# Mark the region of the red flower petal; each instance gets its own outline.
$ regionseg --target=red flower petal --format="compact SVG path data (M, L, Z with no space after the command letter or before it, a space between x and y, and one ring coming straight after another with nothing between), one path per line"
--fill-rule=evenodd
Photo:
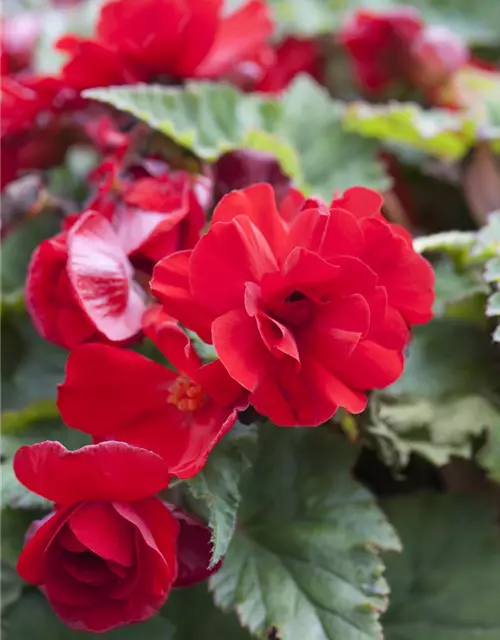
M211 343L211 326L213 315L197 303L193 298L190 287L189 278L191 251L180 251L160 261L155 267L151 284L151 291L162 303L166 311L172 316L176 318L184 325L194 331L207 343Z
M76 451L69 451L58 442L46 441L34 445L20 447L14 458L14 470L19 481L32 491L60 505L71 504L88 500L114 500L135 501L149 496L163 489L168 485L169 477L168 471L163 461L153 453L118 442L106 442L96 445L88 445Z
M274 190L270 184L256 184L241 190L233 191L222 198L214 211L212 219L212 225L218 222L231 222L238 216L243 215L248 217L264 236L275 256L279 256L281 252L286 226L277 208Z
M121 342L129 339L140 333L142 315L144 311L144 294L132 280L133 273L131 265L119 244L118 239L109 222L95 211L86 211L68 233L68 275L80 304L99 331L111 341Z
M43 338L66 348L72 348L85 341L94 338L98 338L98 332L77 303L66 273L67 251L65 234L60 234L52 238L43 241L34 252L29 264L25 290L25 298L28 311L35 327Z
M220 315L242 304L246 282L258 282L265 273L276 271L278 267L275 259L265 238L258 228L245 216L239 216L230 222L213 224L207 234L202 237L193 251L190 263L190 283L195 299L210 311Z
M189 19L182 32L182 41L176 51L176 74L180 77L187 77L196 75L196 69L205 58L214 44L220 21L220 14L223 4L223 0L213 0L201 2L197 0L183 0L189 12Z
M169 385L176 379L177 375L165 367L135 352L104 345L94 344L80 346L71 352L67 361L65 381L58 388L58 406L63 418L68 425L100 438L119 437L121 431L135 426L145 419L162 421L164 417Z
M143 329L145 334L152 340L167 359L178 371L192 377L203 364L192 345L186 333L181 329L176 321L167 314L160 305L154 305L145 312L143 319Z
M74 513L67 523L76 539L80 542L89 550L101 558L115 562L126 567L132 566L135 552L134 533L131 527L121 518L117 516L115 511L109 503L92 502L84 505Z
M383 199L381 195L375 191L364 187L351 187L345 191L341 197L334 197L331 203L330 207L346 210L359 220L363 218L372 217L380 214L383 203Z
M214 43L210 51L196 71L196 77L217 77L228 72L235 62L250 56L271 36L274 30L274 26L270 16L269 7L262 0L252 0L220 22Z
M45 552L52 541L65 524L70 516L74 511L74 507L62 509L60 508L53 512L37 529L26 542L17 562L17 570L22 579L34 585L41 585L45 583L49 569L47 565Z

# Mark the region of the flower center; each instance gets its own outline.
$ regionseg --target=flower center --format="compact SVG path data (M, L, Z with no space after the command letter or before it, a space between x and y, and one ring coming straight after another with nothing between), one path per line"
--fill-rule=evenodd
M197 384L188 377L184 376L179 376L169 388L169 394L166 401L175 405L179 410L187 412L192 412L200 408L205 403L205 398L203 390L201 386Z
M271 315L288 326L297 327L304 325L309 321L312 315L314 306L311 300L307 298L304 294L299 291L294 291L283 299L273 303L270 309Z

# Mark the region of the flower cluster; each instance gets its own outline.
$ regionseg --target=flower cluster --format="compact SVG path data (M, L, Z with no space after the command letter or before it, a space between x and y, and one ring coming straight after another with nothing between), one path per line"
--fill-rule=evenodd
M25 291L26 307L40 336L68 351L65 379L58 387L58 407L65 425L89 435L92 443L74 452L50 441L20 448L13 463L16 476L27 488L54 503L53 511L30 527L18 566L21 577L42 588L58 616L74 629L101 632L149 618L163 605L171 588L194 584L218 568L210 565L210 531L203 523L164 500L172 478L187 480L199 473L215 445L234 427L240 413L251 407L254 415L281 427L316 427L330 420L339 408L358 414L366 408L369 391L391 385L401 374L412 327L432 318L434 274L426 260L414 251L410 234L382 216L383 197L365 187L353 187L325 202L297 191L271 155L243 150L228 153L211 165L178 166L137 143L135 124L97 108L93 110L79 95L84 88L141 81L178 84L189 78L224 78L246 90L279 93L300 70L321 77L321 59L316 42L289 38L274 46L269 41L273 28L266 3L253 0L226 17L218 0L111 0L102 6L94 38L62 37L57 46L69 56L58 77L31 74L32 39L15 52L8 37L2 43L4 149L11 162L7 183L24 167L42 168L60 160L71 143L82 141L104 154L101 162L88 176L89 195L82 210L65 211L58 234L43 241L31 255ZM30 149L22 140L33 134L33 157L18 156Z

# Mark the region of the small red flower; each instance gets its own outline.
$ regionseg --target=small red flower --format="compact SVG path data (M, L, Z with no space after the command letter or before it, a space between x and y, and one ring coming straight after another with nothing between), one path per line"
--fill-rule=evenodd
M378 13L367 10L360 10L351 15L344 25L339 35L339 40L346 48L354 62L356 75L361 86L368 91L376 91L386 88L389 83L402 78L406 78L409 65L409 44L421 31L423 27L419 12L411 7L402 7L382 13Z
M382 197L365 188L351 188L329 208L309 199L297 216L292 205L299 200L293 191L284 209L289 222L277 211L272 186L261 184L227 194L216 207L208 233L202 237L194 249L165 258L155 268L151 290L162 302L167 312L214 344L218 357L233 379L250 392L250 403L278 425L318 425L332 417L339 405L356 414L366 408L366 390L388 386L403 373L403 350L409 338L408 325L429 321L433 299L433 272L429 264L413 250L410 237L401 228L387 223L380 213Z
M167 486L170 477L163 461L153 453L121 443L111 442L87 446L75 452L67 451L60 443L47 441L19 449L14 458L14 469L17 477L27 488L55 503L54 509L46 518L33 524L28 532L27 541L18 561L17 569L23 579L41 587L57 615L72 629L96 632L105 632L120 626L148 619L163 605L177 576L176 543L179 527L169 508L153 495Z
M71 35L61 39L57 46L69 54L70 58L63 69L63 74L69 85L80 89L96 86L104 86L142 81L149 82L160 79L180 79L196 77L219 77L227 73L236 62L252 54L271 35L273 27L266 4L260 0L253 0L227 17L222 17L222 0L111 0L101 8L95 39L83 40Z
M66 348L72 348L81 343L92 340L101 340L121 343L129 340L140 334L142 315L144 311L144 293L133 280L133 269L110 223L101 215L94 211L88 211L77 218L69 230L42 242L33 254L29 266L25 292L27 309L38 332L46 339Z
M81 346L71 351L67 364L65 381L59 386L58 406L64 420L69 426L91 434L95 440L115 439L148 449L160 455L166 462L171 474L182 478L193 477L204 465L208 454L218 441L234 425L238 409L245 408L241 387L232 380L219 360L203 365L184 332L156 306L145 314L144 331L157 345L168 361L176 367L176 372L135 352L98 344Z

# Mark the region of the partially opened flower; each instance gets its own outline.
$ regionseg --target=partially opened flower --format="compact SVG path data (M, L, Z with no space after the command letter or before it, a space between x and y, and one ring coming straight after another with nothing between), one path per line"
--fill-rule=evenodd
M65 422L70 426L92 435L95 441L110 439L118 440L146 448L158 454L164 459L171 474L183 478L194 476L204 465L208 454L218 441L234 425L238 410L247 406L241 387L230 378L219 360L203 364L185 334L172 319L165 316L157 306L145 313L144 330L155 342L168 361L176 367L176 372L135 352L97 344L80 346L71 352L67 364L65 381L59 386L58 406Z
M58 47L69 54L70 58L63 69L63 75L70 86L81 89L89 87L157 80L177 80L196 77L216 78L226 74L235 63L252 54L272 34L273 26L266 4L260 0L252 0L227 17L222 16L222 0L109 0L101 9L94 39L80 39L72 35L66 36L59 41Z
M353 188L332 202L330 209L313 200L305 201L297 215L291 205L298 200L296 192L286 207L288 221L278 212L272 187L261 183L226 195L215 209L210 228L193 249L164 259L155 268L151 288L167 311L187 327L199 333L205 341L212 341L220 361L234 380L249 391L252 405L278 425L318 425L330 418L339 406L357 414L366 407L366 390L387 386L400 376L403 369L403 350L409 338L408 325L425 322L432 317L433 273L429 264L414 251L408 234L395 225L388 224L380 213L381 196L365 188Z
M72 348L81 343L93 340L121 343L131 340L140 334L145 297L144 293L133 278L133 269L109 221L96 211L87 211L76 219L70 229L42 242L32 255L28 271L25 294L27 308L38 332L46 339L66 348Z
M35 522L28 531L26 543L18 561L18 572L24 580L41 587L57 615L72 629L102 633L123 625L148 619L163 605L177 577L177 539L179 527L170 509L153 495L167 486L170 477L163 461L154 453L115 442L87 446L71 453L58 442L46 441L19 449L14 457L14 470L19 481L32 491L55 503L53 510L43 520Z

